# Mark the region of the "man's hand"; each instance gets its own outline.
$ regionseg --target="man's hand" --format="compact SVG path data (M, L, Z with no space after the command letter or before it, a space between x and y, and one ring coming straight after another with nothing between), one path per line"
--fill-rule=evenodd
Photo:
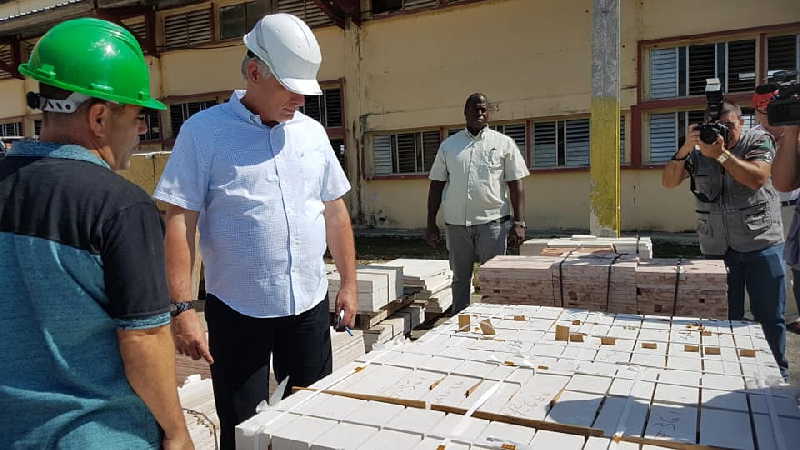
M509 234L508 242L508 246L512 248L516 248L520 246L525 240L525 235L526 229L523 225L515 224Z
M717 139L714 143L710 145L698 139L701 154L707 158L716 159L724 152L725 148L725 143L723 137L718 135Z
M174 438L169 438L165 437L162 442L162 450L194 450L194 446L188 433L184 435Z
M339 290L336 298L335 309L338 318L340 311L344 310L344 318L340 323L340 327L347 326L351 328L355 327L355 316L357 312L358 301L356 289L351 288L343 288Z
M428 245L434 248L438 248L441 243L441 233L439 228L436 224L432 224L427 226L424 236L424 238Z
M210 353L207 341L195 311L190 309L181 313L172 319L172 331L177 351L181 354L188 356L195 360L202 358L206 360L209 364L213 364L214 360Z

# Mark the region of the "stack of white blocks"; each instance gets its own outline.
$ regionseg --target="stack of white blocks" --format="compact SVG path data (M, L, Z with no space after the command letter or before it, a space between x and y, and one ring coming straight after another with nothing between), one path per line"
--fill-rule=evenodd
M648 237L641 237L601 238L590 235L574 235L568 238L544 239L530 239L525 241L520 248L520 255L529 256L535 256L542 255L545 249L557 249L561 248L574 249L579 253L582 251L592 251L598 249L610 249L616 253L621 254L637 255L640 259L644 260L651 259L653 254L652 240Z
M779 449L775 439L783 438L785 450L800 439L800 416L793 390L775 384L781 379L760 327L752 323L598 313L549 307L474 304L469 308L471 327L460 331L457 317L434 329L418 341L371 353L311 386L317 389L349 393L360 400L312 391L299 392L278 405L276 410L265 411L237 428L238 449L264 448L270 442L274 450L289 448L435 449L446 439L451 439L445 448L497 448L504 444L537 449L603 449L609 446L609 437L618 431L629 439L650 439L649 444L662 441L684 445L698 444L741 449ZM497 333L486 337L474 328L479 320L490 319ZM556 326L569 327L567 340L556 340ZM638 444L622 441L620 448L639 448ZM463 416L472 406L477 409L472 417Z

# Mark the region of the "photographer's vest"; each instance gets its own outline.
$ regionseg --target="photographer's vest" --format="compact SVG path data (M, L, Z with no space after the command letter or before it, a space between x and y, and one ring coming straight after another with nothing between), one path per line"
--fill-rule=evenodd
M692 178L692 191L696 197L697 229L702 253L706 256L723 256L729 248L739 252L758 251L783 241L783 232L779 197L771 182L771 178L759 189L754 190L736 181L716 160L706 157L696 151L689 155L693 163ZM774 149L773 137L762 129L757 128L744 133L739 142L730 152L738 158L743 159L745 154L753 147L762 145L765 138Z

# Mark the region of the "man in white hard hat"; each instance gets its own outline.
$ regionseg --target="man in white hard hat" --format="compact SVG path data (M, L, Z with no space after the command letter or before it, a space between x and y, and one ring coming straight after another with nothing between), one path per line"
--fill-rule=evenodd
M166 221L167 275L171 297L180 312L172 321L178 350L196 359L205 358L211 365L216 405L221 424L221 448L234 449L234 427L254 414L257 403L267 398L270 355L278 382L289 376L287 392L294 386L306 386L331 373L330 317L323 257L327 243L342 278L342 287L336 299L335 312L344 311L343 323L352 326L356 307L355 254L349 215L342 197L350 188L322 125L296 110L303 105L305 96L322 94L316 77L322 56L314 35L303 21L288 14L265 15L243 39L248 50L241 67L247 90L234 92L228 102L195 114L183 124L154 197L170 204ZM191 275L195 234L198 223L205 276L208 344L192 307Z

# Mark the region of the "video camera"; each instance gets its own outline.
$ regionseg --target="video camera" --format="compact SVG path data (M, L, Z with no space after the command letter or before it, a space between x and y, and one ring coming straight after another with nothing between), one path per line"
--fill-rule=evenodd
M718 136L722 136L724 141L729 143L730 135L730 129L725 125L719 122L723 103L723 95L720 82L718 78L706 79L706 85L705 92L707 100L707 108L703 123L698 125L698 130L700 133L700 139L705 143L710 145L717 141Z
M800 125L800 84L796 79L797 75L797 71L778 71L770 76L770 82L755 88L755 98L766 104L768 122L772 126ZM762 105L754 105L756 108L763 109Z

